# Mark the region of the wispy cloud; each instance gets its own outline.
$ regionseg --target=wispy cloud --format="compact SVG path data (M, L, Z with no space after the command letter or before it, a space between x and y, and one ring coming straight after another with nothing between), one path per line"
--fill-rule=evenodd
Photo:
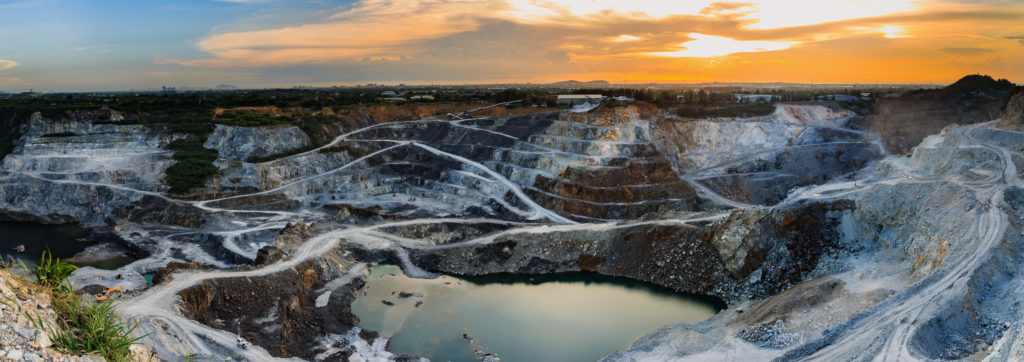
M33 84L22 79L17 77L4 76L0 76L0 86L19 86L30 85ZM5 71L18 66L18 63L12 60L0 59L0 71Z
M0 59L0 70L6 70L14 67L18 65L18 63L10 60Z
M980 48L970 47L950 47L941 49L941 51L951 54L961 56L976 56L988 54L995 53L995 51L991 49Z

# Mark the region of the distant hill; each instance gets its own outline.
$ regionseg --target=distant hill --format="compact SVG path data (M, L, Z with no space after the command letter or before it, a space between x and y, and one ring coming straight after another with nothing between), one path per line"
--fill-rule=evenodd
M611 83L603 80L599 80L582 82L573 80L568 80L570 81L565 81L547 84L549 86L561 88L603 88L611 86Z
M219 90L234 90L238 89L238 87L233 85L220 84L212 89Z
M941 129L951 124L968 124L988 121L996 118L1004 107L1015 85L1005 79L996 80L989 75L967 75L944 88L910 92L900 98L883 98L876 103L874 113L867 118L868 128L882 137L889 152L903 154L916 146L927 136L938 133Z

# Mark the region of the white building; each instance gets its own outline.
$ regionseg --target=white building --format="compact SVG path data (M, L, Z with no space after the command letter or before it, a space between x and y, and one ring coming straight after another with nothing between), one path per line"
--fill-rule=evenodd
M773 98L773 95L755 94L734 94L738 101L744 101L752 103L759 102L771 102Z
M565 106L573 106L582 104L586 103L595 104L600 103L603 98L603 96L599 94L587 94L583 95L557 95L557 104Z

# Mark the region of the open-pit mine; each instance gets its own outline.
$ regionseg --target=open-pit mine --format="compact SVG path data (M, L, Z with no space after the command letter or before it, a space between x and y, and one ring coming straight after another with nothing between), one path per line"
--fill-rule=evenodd
M888 113L863 114L835 102L775 102L771 114L750 117L688 118L644 102L607 101L592 109L532 108L526 111L484 115L461 111L393 117L362 108L317 133L289 124L266 126L216 125L202 145L216 153L216 174L189 192L171 192L164 177L177 158L168 145L190 136L174 127L136 120L124 111L105 109L30 114L18 124L20 137L0 166L0 214L12 230L37 224L77 224L61 234L90 245L61 251L84 266L71 275L72 286L88 297L118 286L126 289L115 308L148 348L165 360L434 360L789 361L1023 360L1024 343L1024 92L980 119L943 121L941 107L913 114L908 96L876 106ZM928 119L927 127L908 124L895 131L891 119Z

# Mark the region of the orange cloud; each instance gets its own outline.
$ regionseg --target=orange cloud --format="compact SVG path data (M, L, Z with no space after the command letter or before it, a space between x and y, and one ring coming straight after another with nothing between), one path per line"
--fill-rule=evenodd
M813 80L819 72L822 80L860 81L898 78L902 81L938 80L935 76L947 71L950 78L965 73L992 72L983 68L1007 71L1002 76L1024 78L1024 67L1014 68L1014 59L1022 59L1019 34L1024 33L1024 5L958 5L906 0L823 0L815 2L787 0L728 2L705 0L670 2L659 0L582 0L562 1L530 0L363 0L348 9L315 22L270 29L213 34L198 42L197 47L211 56L204 59L162 61L197 67L284 67L303 64L334 67L377 66L392 73L420 77L427 71L436 81L452 74L484 80L496 79L495 73L527 81L551 76L582 78L581 74L620 76L624 73L637 80L682 80L700 78L711 80Z

